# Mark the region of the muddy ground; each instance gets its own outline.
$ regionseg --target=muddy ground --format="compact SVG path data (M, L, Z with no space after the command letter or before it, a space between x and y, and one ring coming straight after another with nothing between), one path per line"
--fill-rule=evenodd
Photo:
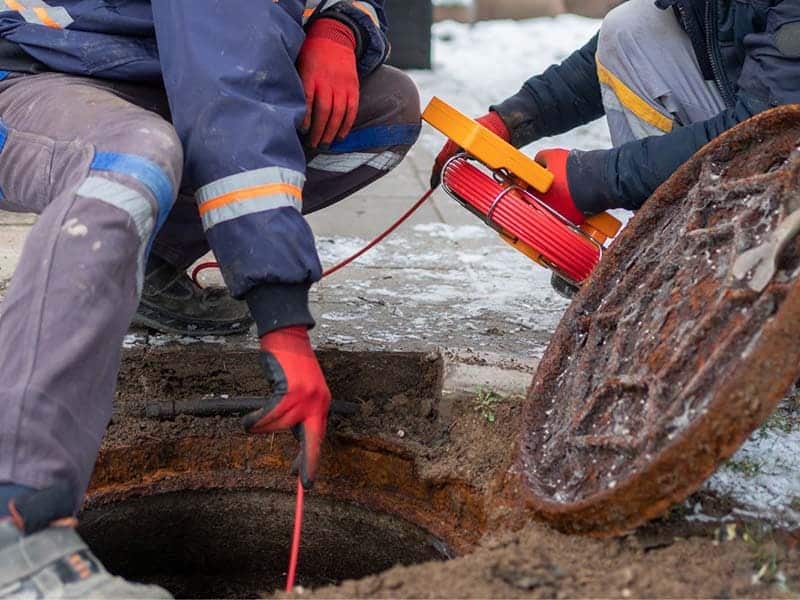
M356 411L332 416L319 483L309 499L296 595L314 597L795 597L800 593L800 533L765 522L733 520L730 501L700 493L672 509L667 516L621 538L608 540L563 535L529 519L514 502L507 475L518 440L522 397L501 397L489 389L478 389L470 396L452 397L440 394L440 363L435 355L363 356L332 352L322 358L333 385L335 400L350 402ZM213 394L256 395L266 393L251 352L196 348L134 350L124 360L114 418L105 441L82 519L82 533L111 570L137 580L162 583L180 597L281 597L293 507L293 480L286 474L297 446L289 434L254 438L242 433L238 414L146 418L146 407ZM800 424L800 407L794 398L781 404L781 422ZM199 377L194 364L203 363L207 374Z
M800 529L785 529L766 522L731 519L732 503L728 500L699 492L664 516L622 538L606 540L564 535L538 523L528 523L516 531L488 531L473 552L442 564L432 563L410 567L399 567L371 577L309 592L305 590L296 595L319 598L382 597L514 598L585 597L661 598L800 597ZM498 408L495 422L489 423L475 415L460 415L474 432L503 430L512 437L517 409L513 401ZM781 404L780 413L800 427L800 404L795 397ZM703 505L704 519L693 518L691 506Z
M330 598L374 597L419 598L443 597L452 598L573 598L580 597L665 598L796 597L799 578L797 538L780 537L772 533L752 533L754 529L738 528L736 539L719 541L715 528L691 533L672 523L663 521L621 540L603 541L565 536L537 524L530 524L518 533L494 536L484 541L475 553L445 563L396 568L376 576L301 594L305 597Z

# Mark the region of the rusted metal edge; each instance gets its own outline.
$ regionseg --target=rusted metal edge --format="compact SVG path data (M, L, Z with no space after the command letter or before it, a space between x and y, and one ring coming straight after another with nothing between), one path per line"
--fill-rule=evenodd
M756 384L743 373L737 373L723 384L710 403L706 414L695 419L681 436L695 436L708 441L693 447L688 455L686 449L672 446L661 451L650 464L652 486L645 488L630 481L570 504L555 502L538 496L531 488L531 481L522 461L526 436L521 436L514 472L519 479L522 500L531 517L544 520L561 531L603 537L622 535L639 525L664 513L672 505L694 492L716 469L721 461L732 455L747 438L771 413L800 374L800 344L790 323L800 321L800 281L788 293L777 312L766 325L749 358L750 370L785 371L783 378L762 378ZM616 273L617 258L628 245L654 229L673 199L684 197L697 182L704 161L725 146L728 153L752 143L757 131L790 121L800 127L800 105L788 105L761 114L720 136L700 150L655 192L643 210L637 214L622 233L566 312L550 343L551 348L566 346L572 331L566 324L580 317L592 300L594 281L611 281ZM559 367L563 357L561 352L547 352L542 358L527 399L523 420L528 423L539 391L545 388L544 376ZM714 424L720 417L748 421L737 436ZM779 343L788 350L777 356L774 350ZM688 479L702 482L697 484L679 484ZM759 403L749 403L748 398L760 397ZM674 476L680 470L682 478Z

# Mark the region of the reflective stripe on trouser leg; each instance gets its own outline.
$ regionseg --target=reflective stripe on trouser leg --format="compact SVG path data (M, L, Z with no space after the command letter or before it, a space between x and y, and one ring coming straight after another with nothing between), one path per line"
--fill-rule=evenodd
M353 129L344 139L335 141L329 148L310 157L307 166L307 180L304 191L304 213L308 214L329 206L363 188L398 166L418 137L420 130L420 110L418 93L414 82L403 72L388 66L383 66L362 80L359 110Z
M404 155L393 151L388 151L371 153L367 152L356 152L340 154L319 154L308 163L309 168L335 173L348 173L358 168L366 166L377 170L386 172L391 170L403 160Z
M626 84L616 77L597 60L598 77L600 82L603 101L605 107L610 129L614 132L615 145L619 145L619 137L630 138L624 140L637 139L667 133L673 129L673 120L658 110L631 90ZM615 133L627 128L629 132L625 135Z
M137 296L141 296L144 280L144 272L149 246L155 231L155 215L150 203L142 194L135 190L113 181L100 177L89 177L77 191L78 195L99 200L126 212L131 218L139 238L140 245L137 258L136 281Z
M268 167L237 174L220 179L202 187L196 193L198 208L206 231L221 223L256 213L286 207L302 212L302 189L306 178L301 172L279 167Z
M166 220L175 201L175 193L170 179L160 167L151 161L142 157L128 154L105 152L97 152L90 166L91 171L98 173L114 173L125 178L129 177L141 184L148 190L153 199L152 203L140 192L130 187L102 176L91 176L85 180L76 193L82 196L97 199L128 213L132 220L140 241L140 246L137 259L137 269L136 282L137 296L140 296L143 286L145 267L154 238Z

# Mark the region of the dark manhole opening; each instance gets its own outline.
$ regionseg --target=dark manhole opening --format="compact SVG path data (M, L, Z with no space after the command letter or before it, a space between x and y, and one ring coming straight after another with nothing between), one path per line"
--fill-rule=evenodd
M266 490L242 491L186 491L134 498L82 512L80 531L98 557L112 573L140 582L160 584L179 598L250 598L268 595L284 586L294 508L294 497L284 493ZM307 495L297 585L317 587L378 573L399 564L408 565L434 560L444 560L449 552L443 543L412 523L353 504L319 497L312 494Z

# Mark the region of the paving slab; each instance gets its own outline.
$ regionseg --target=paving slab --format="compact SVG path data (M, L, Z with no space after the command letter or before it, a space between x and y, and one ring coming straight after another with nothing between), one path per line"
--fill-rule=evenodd
M0 210L0 227L8 226L10 225L14 226L16 225L29 226L34 224L36 220L36 216L32 214L6 211Z
M24 242L27 236L30 226L26 225L20 225L0 224L0 300L4 297L5 290L19 260Z

